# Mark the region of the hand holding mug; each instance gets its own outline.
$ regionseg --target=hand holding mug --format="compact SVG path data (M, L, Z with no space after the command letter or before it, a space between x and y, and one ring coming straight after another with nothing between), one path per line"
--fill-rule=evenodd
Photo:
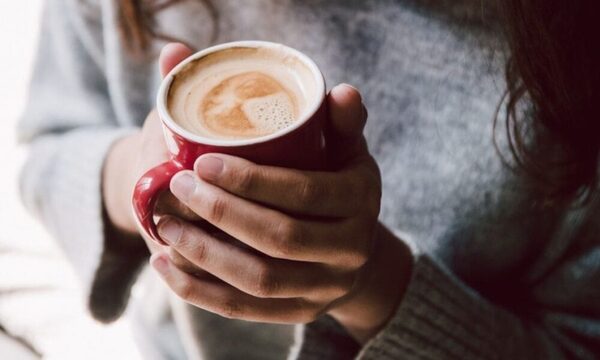
M401 291L399 273L404 280L409 271L386 273L394 266L410 264L406 249L377 223L381 190L378 168L369 153L362 135L366 112L357 91L347 85L334 88L327 101L328 113L323 100L294 128L283 134L237 142L212 141L192 136L171 120L170 113L162 107L161 118L171 158L138 181L134 203L139 222L152 238L169 245L171 250L212 276L194 276L177 264L172 255L156 253L151 261L170 287L183 299L195 305L228 317L259 321L292 323L307 322L326 312L333 315L362 341L371 336L391 314ZM163 217L156 232L153 208L159 193L169 187L178 199L202 218L249 247L240 247L176 217ZM325 121L328 129L326 141L333 171L305 171L324 158L322 135ZM168 94L169 79L159 95L159 108ZM384 277L391 279L391 286L380 286Z
M408 252L378 224L381 189L379 171L367 148L361 132L367 116L357 91L343 84L333 89L328 99L330 114L329 150L334 171L304 171L256 164L242 158L221 154L205 154L198 158L192 171L188 170L178 173L170 183L170 189L180 201L217 228L249 246L245 249L226 242L189 223L174 217L165 217L158 225L160 237L187 260L214 276L210 278L193 276L174 265L172 259L165 255L155 255L151 261L171 289L184 300L194 305L229 318L276 323L307 323L326 313L336 317L357 339L364 341L373 335L385 322L395 308L404 280L392 281L399 276L406 277L409 271L396 272L394 266L406 267L409 263ZM382 278L392 280L391 287L382 282Z

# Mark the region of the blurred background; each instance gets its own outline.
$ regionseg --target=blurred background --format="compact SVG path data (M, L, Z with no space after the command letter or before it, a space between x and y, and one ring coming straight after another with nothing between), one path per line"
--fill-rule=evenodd
M0 359L35 359L43 352L44 358L57 359L133 359L138 358L127 321L123 320L109 326L102 325L91 319L87 312L75 276L52 239L46 234L43 228L22 206L19 199L18 180L19 169L26 156L26 149L17 144L15 127L23 108L37 41L38 27L43 1L39 0L15 1L2 0L0 4L0 80L0 108L2 112L2 128L0 132L0 153L2 157L2 168L0 172L0 186L2 197L0 201Z

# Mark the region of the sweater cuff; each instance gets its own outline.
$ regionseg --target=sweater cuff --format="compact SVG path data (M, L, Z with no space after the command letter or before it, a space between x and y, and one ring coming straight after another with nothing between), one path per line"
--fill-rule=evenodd
M497 349L497 343L503 339L493 339L489 326L493 326L494 311L488 303L482 300L480 296L465 286L451 274L425 255L419 255L415 259L411 281L395 314L383 330L365 345L359 355L360 359L432 358L439 359L468 359L497 358L497 354L490 353L491 349ZM480 314L487 314L488 319L482 319Z
M140 256L124 253L117 255L105 251L107 230L104 223L101 179L104 161L107 153L114 142L133 131L133 128L121 129L106 127L89 127L58 135L49 135L36 139L32 146L28 163L24 168L21 181L23 199L30 209L35 209L53 236L60 244L67 258L73 266L82 284L82 288L94 315L101 320L113 320L120 311L111 310L95 311L94 306L114 307L114 301L110 304L110 299L121 298L120 303L126 302L129 288L141 263ZM125 281L128 285L122 286Z
M104 322L112 322L122 315L126 308L134 282L150 254L141 236L122 233L112 226L105 211L103 211L104 237L103 252L94 277L88 299L88 307L94 318Z
M290 354L290 359L306 360L311 359L350 359L354 358L360 349L360 346L335 319L328 315L324 315L314 321L296 329L298 333L296 338L296 343Z

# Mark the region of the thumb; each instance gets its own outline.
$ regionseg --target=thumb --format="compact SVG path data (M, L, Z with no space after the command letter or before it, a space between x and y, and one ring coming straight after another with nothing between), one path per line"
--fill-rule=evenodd
M327 128L327 144L333 159L346 159L357 156L366 151L363 139L363 130L365 126L367 118L367 112L362 100L361 96L357 89L347 84L341 84L334 87L330 92L328 96L329 122Z
M163 47L160 53L159 60L159 64L161 76L164 77L178 64L193 53L191 49L185 45L180 43L169 43Z

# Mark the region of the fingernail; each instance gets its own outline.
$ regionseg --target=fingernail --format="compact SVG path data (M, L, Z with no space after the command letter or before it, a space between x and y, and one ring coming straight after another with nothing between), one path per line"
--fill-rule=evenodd
M160 253L157 253L153 254L150 260L151 265L159 272L161 273L165 273L167 271L168 267L168 262L164 254Z
M362 103L362 96L359 90L355 87L349 84L343 83L336 86L331 90L330 94L334 96L340 96L345 98L350 94L355 93L358 97L357 99L353 98L350 99L353 101L357 101L358 103Z
M172 181L171 186L171 190L173 194L181 200L185 200L192 194L195 189L196 185L196 181L190 173L185 172L175 176Z
M160 223L158 227L158 232L162 239L167 243L171 245L175 244L178 241L182 231L181 223L177 220L172 218L168 218L168 219Z
M355 91L359 93L360 93L358 89L354 86L350 84L346 83L342 83L341 85L349 87Z
M201 157L197 160L195 165L195 169L199 176L205 179L210 180L216 180L222 171L223 169L223 162L220 158L212 156L204 156L206 157Z

